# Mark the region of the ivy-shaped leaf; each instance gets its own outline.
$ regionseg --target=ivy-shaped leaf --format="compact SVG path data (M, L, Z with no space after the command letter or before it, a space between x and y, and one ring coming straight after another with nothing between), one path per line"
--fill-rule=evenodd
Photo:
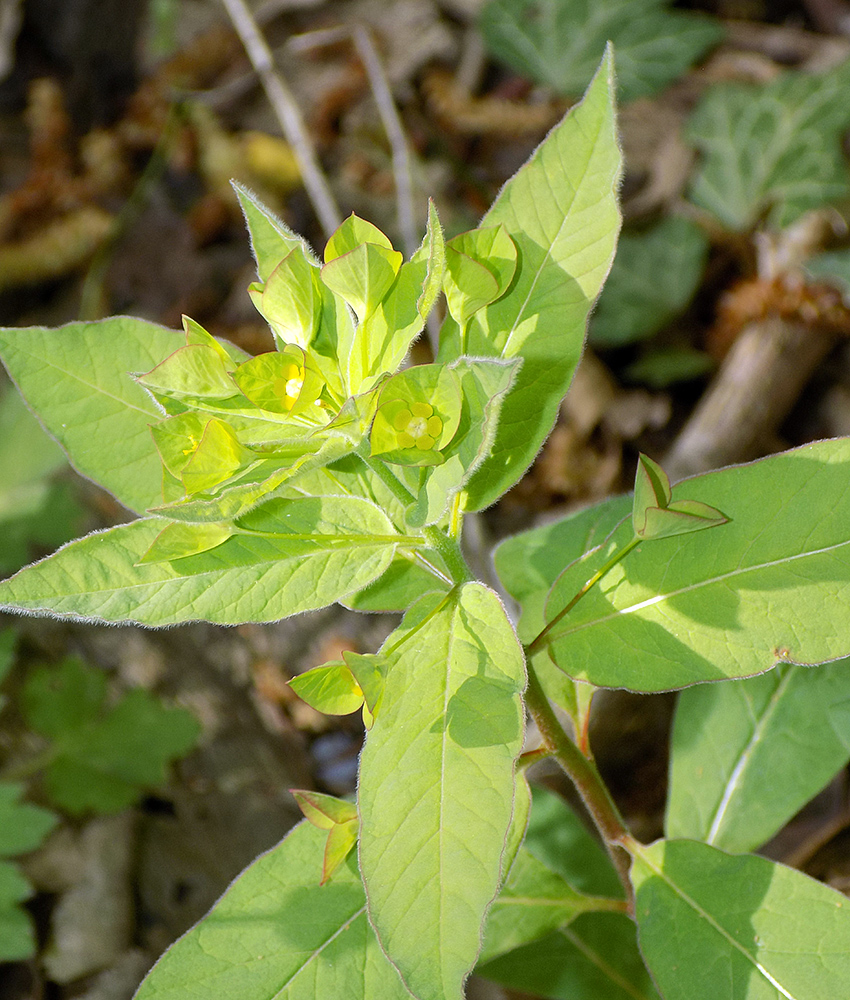
M708 90L687 125L687 138L703 155L703 161L692 182L689 196L695 204L713 214L726 228L737 232L754 226L765 213L773 226L786 226L804 212L842 198L848 193L848 170L840 139L850 123L850 106L844 97L850 84L850 60L820 75L788 71L769 84L718 84Z
M103 675L70 657L57 666L37 668L28 678L21 694L21 709L30 727L51 740L51 757L45 771L45 785L54 803L75 816L90 810L107 813L121 810L136 801L145 790L163 784L169 763L187 753L194 744L201 728L192 714L184 709L165 707L144 689L133 689L111 708L105 707L106 687Z
M480 23L485 42L494 56L535 81L547 84L564 96L575 96L585 89L609 39L613 44L617 55L619 98L624 102L656 93L681 75L713 45L721 39L723 32L718 22L686 12L670 10L670 0L489 0L482 10Z

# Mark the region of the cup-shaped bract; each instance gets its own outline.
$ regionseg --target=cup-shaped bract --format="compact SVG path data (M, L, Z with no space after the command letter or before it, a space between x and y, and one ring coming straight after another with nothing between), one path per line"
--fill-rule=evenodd
M441 452L449 443L457 431L461 415L461 399L460 382L455 372L444 365L434 364L410 368L388 379L381 390L370 439L371 454L391 463L413 466L439 465L445 460Z
M255 405L270 412L282 414L305 414L321 416L323 411L317 404L322 392L324 381L313 359L301 348L289 343L280 351L260 354L243 363L233 372L233 379L243 394Z

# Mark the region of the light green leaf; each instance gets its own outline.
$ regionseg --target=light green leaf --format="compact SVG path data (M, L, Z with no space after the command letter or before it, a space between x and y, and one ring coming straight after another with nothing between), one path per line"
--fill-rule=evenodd
M84 537L0 583L0 604L8 610L48 612L75 620L132 621L155 626L200 619L225 624L274 620L328 605L372 580L387 568L400 540L383 512L368 501L344 496L271 500L242 517L237 526L242 530L213 550L167 563L138 566L138 562L167 522L158 518L145 519Z
M636 475L632 525L635 535L647 540L665 538L723 525L728 522L728 518L720 511L702 502L691 499L671 501L672 494L668 478L660 466L645 455L640 453Z
M568 674L601 686L624 687L647 692L761 673L780 662L819 663L850 655L850 491L846 490L850 465L850 438L820 442L748 464L689 479L674 487L677 499L707 502L731 519L716 530L645 542L608 572L550 632L552 657ZM554 585L547 602L547 617L550 621L605 562L633 538L631 523L624 522L602 547L565 570ZM526 608L519 630L522 640L531 641L540 629L540 592L522 600ZM559 553L554 549L541 558L540 565L552 570ZM533 535L533 546L539 549L550 535L544 530ZM604 505L609 515L623 509L622 500Z
M637 234L627 233L620 238L614 263L590 323L589 340L597 348L616 347L651 337L666 326L686 309L701 281L708 254L708 240L703 230L688 219L672 215L648 231Z
M229 370L234 366L248 359L250 355L234 344L226 340L218 340L206 331L198 322L183 314L182 321L185 337L186 345L202 345L212 348L221 358Z
M322 872L321 885L325 885L345 860L356 845L359 825L356 804L326 794L292 789L291 792L306 819L316 827L327 832Z
M257 1000L260 996L282 1000L365 1000L410 1000L396 972L383 954L367 919L363 890L352 860L338 868L327 885L319 886L326 835L305 821L298 825L280 844L257 860L239 876L209 914L165 953L143 983L134 1000L187 1000L192 997L218 997L230 1000Z
M380 654L360 654L347 650L343 650L343 658L357 682L363 694L370 715L375 716L382 701L388 667L387 663Z
M414 490L417 494L417 502L406 512L407 523L413 527L439 522L447 512L450 502L463 487L488 455L496 434L503 400L513 383L521 365L521 359L505 362L494 359L461 358L450 367L460 381L462 404L459 423L453 439L442 451L443 463L427 469Z
M261 281L266 281L281 261L293 251L300 248L309 257L309 249L303 239L289 229L284 222L260 202L254 194L238 182L231 182L241 206L249 232L258 272Z
M38 806L20 801L24 791L24 785L0 782L0 858L15 856L35 849L55 826L58 818L47 810Z
M403 260L402 253L371 243L363 243L343 255L330 259L322 268L321 277L324 284L348 303L352 308L361 322L373 312L388 292L398 273ZM370 372L364 370L361 376L366 377ZM355 392L360 387L353 384L352 388Z
M336 229L327 242L324 253L324 261L328 263L351 252L361 246L368 243L389 251L394 250L391 241L378 227L353 213Z
M848 191L848 171L840 140L850 121L850 105L842 98L850 84L850 60L821 75L788 71L772 82L761 86L749 84L720 84L710 88L694 112L687 126L687 138L703 155L702 166L693 178L689 197L698 206L710 212L729 230L740 231L755 225L766 212L771 223L782 228L804 212L845 197Z
M173 560L211 550L233 535L235 529L232 525L214 522L199 524L184 522L170 522L160 533L140 560L139 564L149 564Z
M449 311L456 323L462 328L468 319L479 309L491 302L506 291L515 272L517 260L517 248L502 225L473 230L454 237L446 245L446 265L444 279L444 288Z
M446 592L451 587L448 571L437 554L429 551L426 556L445 576L441 579L406 557L397 556L383 575L363 589L345 598L341 603L354 610L380 612L394 611L399 612L406 610L419 598L432 591Z
M354 676L346 664L342 662L332 662L312 669L293 677L288 684L302 700L321 713L332 715L346 715L356 711L363 705L363 693Z
M656 93L684 73L697 59L723 36L720 24L707 18L669 9L670 0L493 0L489 0L481 12L480 25L486 44L494 56L537 82L546 83L567 97L582 93L609 39L617 53L619 99L624 102Z
M279 349L287 344L294 344L305 350L311 345L321 307L321 291L317 286L318 270L308 259L303 247L299 246L288 254L272 272L264 284L256 284L249 287L249 294L257 309L269 324Z
M698 685L680 694L672 738L669 794L665 826L668 837L684 837L702 840L732 853L753 850L771 838L805 803L815 796L850 759L850 694L847 683L849 662L845 660L817 668L779 667L768 674L731 684Z
M151 391L181 399L188 397L205 397L211 399L225 399L237 395L237 388L229 373L229 367L219 351L211 346L200 344L189 344L178 349L150 371L136 377L138 383Z
M38 327L0 329L0 356L23 395L51 435L56 438L68 454L75 468L114 494L121 503L139 514L161 500L161 475L159 459L148 428L163 415L146 391L134 382L128 373L147 371L186 343L184 335L135 318L117 317L94 323L72 323L54 330Z
M417 303L417 308L422 319L426 319L442 287L443 276L445 271L445 242L442 228L433 199L429 199L427 227L425 239L411 259L412 262L425 261L427 266L426 276L421 295Z
M381 650L390 667L382 704L362 754L358 796L361 821L360 864L369 901L370 917L385 949L413 993L422 1000L458 1000L481 943L481 922L497 890L514 797L514 760L522 745L523 720L519 695L525 683L523 659L511 627L495 594L479 584L468 584L444 598L435 595L424 598L409 613Z
M660 1000L638 951L634 923L628 917L612 913L590 913L579 917L567 927L483 965L476 969L477 974L524 993L532 991L534 995L555 1000Z
M483 227L503 225L518 248L518 268L509 292L475 313L464 332L449 318L441 331L440 360L451 360L466 354L478 357L523 358L523 366L504 403L492 451L468 484L470 511L485 508L521 477L552 428L562 397L567 390L582 349L587 316L611 265L619 224L617 189L620 172L620 156L615 133L612 60L607 55L581 103L573 108L505 187L482 222Z
M174 498L172 502L151 508L151 514L192 522L214 522L237 518L261 502L288 490L305 475L339 459L353 449L352 442L341 436L325 437L317 435L286 443L275 449L274 460L257 464L247 476L241 476L238 482L220 488L216 497L191 496Z
M485 926L485 935L480 960L485 962L539 938L559 927L568 924L585 912L621 910L624 904L619 900L589 897L579 893L561 877L538 860L526 848L521 848L510 870L507 880L489 912Z
M821 1000L850 994L850 904L846 897L798 872L758 856L731 856L701 842L661 840L645 848L632 842L633 863L631 874L636 894L636 915L641 951L665 1000L692 1000L696 997L710 997L714 1000Z
M18 905L33 894L32 888L16 866L6 861L0 861L0 962L25 960L35 953L35 938L29 915Z
M329 795L308 790L291 789L291 791L306 819L319 829L327 831L338 825L357 820L357 809L354 803Z
M201 727L191 713L183 709L165 707L145 689L134 689L108 710L105 706L106 687L102 675L72 658L55 667L37 668L27 680L22 697L22 709L29 726L52 740L51 756L45 772L45 785L54 803L76 816L86 811L115 812L135 802L144 791L164 783L169 762L186 754L196 742Z

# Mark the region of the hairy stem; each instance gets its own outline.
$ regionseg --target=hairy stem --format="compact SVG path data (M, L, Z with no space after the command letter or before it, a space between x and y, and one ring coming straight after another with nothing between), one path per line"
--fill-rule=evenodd
M545 746L551 753L577 789L601 836L629 900L629 912L633 912L633 891L629 877L629 857L618 843L630 835L594 763L585 757L563 729L546 697L533 666L528 663L528 685L525 695L526 704L539 730Z
M470 582L473 577L464 559L458 541L448 535L434 524L422 528L422 533L429 547L437 551L443 559L455 584ZM414 496L383 462L358 451L359 457L405 507L410 506L415 500Z

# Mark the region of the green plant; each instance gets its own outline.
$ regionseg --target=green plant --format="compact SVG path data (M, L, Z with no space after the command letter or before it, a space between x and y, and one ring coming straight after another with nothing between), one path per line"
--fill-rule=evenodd
M362 710L368 728L355 805L305 791L297 793L307 820L242 874L210 914L168 951L139 990L140 1000L193 996L458 1000L470 970L550 997L713 998L843 996L850 986L850 908L841 894L782 865L748 854L788 819L849 757L845 664L805 669L850 653L849 440L829 441L676 485L646 456L639 462L634 498L616 498L501 544L495 559L501 581L523 610L516 632L496 593L470 576L460 544L464 516L487 507L520 478L548 434L582 349L587 316L611 264L619 225L615 196L620 169L608 56L585 96L503 190L478 229L445 242L433 207L423 245L407 263L378 229L352 215L330 239L321 266L301 240L240 189L260 275L249 293L276 335L278 351L249 358L187 320L183 336L131 318L0 333L1 356L29 402L83 471L115 493L141 519L82 539L0 584L0 602L11 610L158 626L202 617L217 622L270 621L338 601L359 609L407 611L380 651L321 666L294 682L303 697L329 713ZM676 726L667 838L645 846L631 836L597 770L586 735L591 699L597 685L648 691L687 688ZM559 800L528 787L523 768L543 756L554 756L579 791L599 835L597 843ZM399 369L440 289L449 307L435 364ZM798 767L781 740L791 725L821 766ZM799 719L802 705L828 713L835 739ZM534 716L543 744L523 755L524 708ZM776 784L751 778L754 758ZM572 718L575 740L562 727L556 707ZM710 768L713 780L695 785L693 774ZM733 718L735 741L720 739Z
M494 57L537 82L550 86L557 92L571 98L583 92L609 39L616 46L618 67L617 82L619 99L624 102L655 94L676 79L724 36L720 22L706 16L671 9L668 0L488 0L481 10L479 22L484 41Z
M27 789L26 782L37 777L49 804L72 816L114 813L138 801L144 792L165 782L167 765L192 749L200 730L196 719L185 709L167 708L142 688L131 691L106 709L106 679L103 673L70 656L55 666L40 665L28 671L14 700L29 735L30 752L3 760L0 769L0 925L0 961L27 958L36 952L31 920L19 904L32 894L32 888L10 858L35 850L58 821L58 816L40 806L19 801ZM13 666L16 636L13 629L0 631L0 682ZM6 701L0 695L0 710Z

